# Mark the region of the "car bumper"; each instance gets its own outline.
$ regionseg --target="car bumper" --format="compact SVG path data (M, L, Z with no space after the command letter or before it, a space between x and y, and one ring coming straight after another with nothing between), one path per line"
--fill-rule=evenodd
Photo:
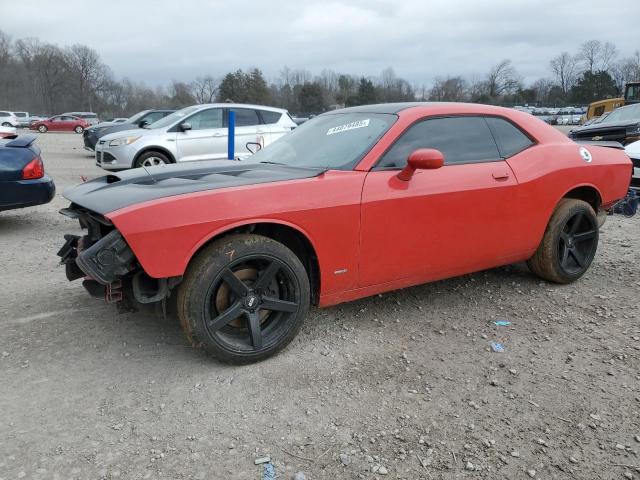
M103 144L98 143L95 147L95 165L106 170L120 170L132 168L133 158L135 158L136 150L127 145L128 146L114 147L109 147Z
M95 149L96 144L98 140L97 136L96 136L85 130L85 132L83 135L84 148L89 151L94 151Z
M19 180L0 182L0 211L27 207L49 203L54 197L56 189L52 178L47 175L39 179L31 180Z

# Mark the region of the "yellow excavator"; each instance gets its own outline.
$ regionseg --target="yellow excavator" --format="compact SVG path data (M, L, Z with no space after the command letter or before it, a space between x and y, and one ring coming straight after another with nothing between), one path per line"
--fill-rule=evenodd
M601 116L605 113L609 112L619 107L635 103L640 103L640 81L634 81L632 82L626 82L624 89L624 95L621 97L607 99L594 102L590 104L585 115L584 114L582 123Z

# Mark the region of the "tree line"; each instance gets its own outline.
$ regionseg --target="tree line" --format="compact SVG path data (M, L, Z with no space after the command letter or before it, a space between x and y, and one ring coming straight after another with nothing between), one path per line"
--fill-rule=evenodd
M258 68L230 72L223 76L205 75L188 82L174 80L167 85L154 87L125 78L118 79L94 49L80 44L62 47L31 38L13 40L0 30L0 108L44 114L53 114L65 111L94 111L104 116L126 116L147 108L178 108L199 103L223 102L256 103L282 107L297 115L317 114L334 108L383 102L422 101L463 101L504 105L526 104L551 106L580 105L621 94L625 81L640 80L640 52L636 51L631 57L621 57L615 45L594 40L583 43L575 52L563 52L549 61L548 74L526 86L511 59L505 59L492 66L483 74L467 77L462 75L439 77L430 85L413 84L397 75L392 68L385 68L379 76L369 77L338 72L326 69L315 75L307 70L284 67L275 78L268 80Z

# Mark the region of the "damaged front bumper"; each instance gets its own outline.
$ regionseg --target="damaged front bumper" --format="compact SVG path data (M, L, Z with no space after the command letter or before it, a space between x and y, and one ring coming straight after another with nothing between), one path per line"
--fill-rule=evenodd
M87 230L87 234L83 236L68 234L64 236L65 242L57 254L65 266L67 280L72 281L83 278L83 285L90 295L99 298L104 298L107 303L117 303L128 310L135 309L135 303L146 304L164 301L170 294L171 289L180 282L181 277L171 278L155 279L148 276L138 262L133 252L122 235L109 220L100 215L74 205L60 211L63 215L79 220L82 230Z

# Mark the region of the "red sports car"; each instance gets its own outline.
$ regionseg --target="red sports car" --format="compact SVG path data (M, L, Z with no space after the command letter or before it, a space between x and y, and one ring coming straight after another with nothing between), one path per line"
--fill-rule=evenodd
M598 246L599 216L627 193L633 165L622 151L595 146L581 147L550 126L528 114L509 109L473 104L436 103L371 105L335 111L318 116L244 162L207 162L136 169L87 181L64 194L73 204L61 213L78 219L87 233L81 237L68 234L60 252L70 280L84 277L87 291L126 307L175 299L178 316L189 339L224 361L243 363L264 359L284 347L296 334L311 304L323 307L387 291L526 260L531 270L543 279L558 283L572 282L587 272Z
M41 133L45 133L48 131L67 131L82 134L86 128L90 127L90 124L84 119L76 116L68 115L57 115L44 120L37 121L30 123L30 129L39 131Z

